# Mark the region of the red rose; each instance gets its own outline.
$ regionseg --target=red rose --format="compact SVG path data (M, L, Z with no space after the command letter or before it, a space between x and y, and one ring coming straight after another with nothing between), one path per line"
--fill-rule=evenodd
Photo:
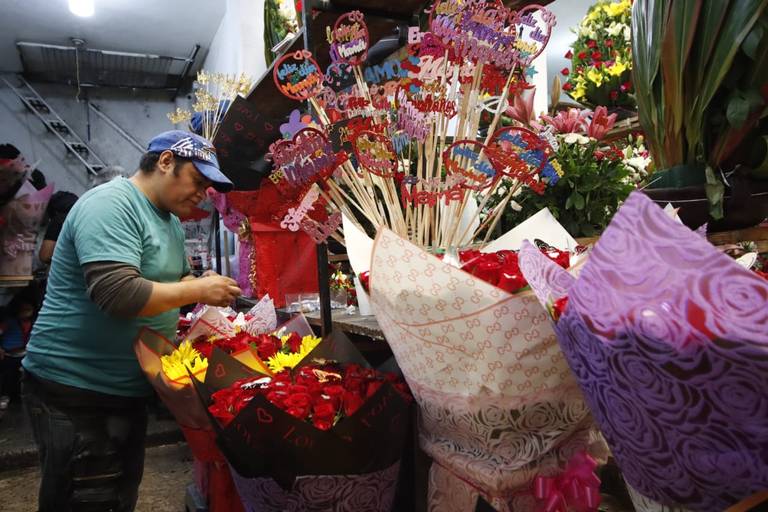
M565 76L568 76L570 72L568 68L566 67L561 70L561 74Z
M562 85L563 90L569 91L572 90L573 87L571 83L569 82L567 82Z
M307 393L296 393L294 394L290 394L284 401L284 405L289 408L297 408L308 409L310 406L312 401L311 396Z
M309 415L309 408L290 407L285 411L289 414L297 418L302 420L306 420Z
M590 48L594 48L598 45L597 44L595 40L590 40L587 42L587 46Z
M298 353L300 351L301 347L302 338L296 333L292 332L289 337L285 344L287 345L290 351L294 353Z
M383 382L381 381L373 381L369 382L367 387L366 398L369 398L373 396L379 389L383 384Z
M597 51L596 51L592 53L591 56L593 60L597 61L601 60L602 56L601 52Z
M513 273L502 272L497 286L510 293L514 293L527 286L528 284L519 269L517 272Z
M554 321L557 322L564 312L567 306L568 300L568 295L561 297L554 302L553 307L553 311Z
M610 39L606 39L604 43L606 47L610 47L609 48L613 46L613 41Z
M626 83L621 84L620 88L622 92L627 92L631 90L632 86L631 82L630 81L624 82Z
M334 404L340 403L345 392L345 388L339 385L330 385L323 388L323 394L327 395L332 400Z
M577 55L578 59L583 60L585 60L587 56L587 53L584 51L577 53Z
M611 90L609 94L610 99L615 101L616 100L617 100L619 95L618 91L614 90Z
M593 64L596 69L598 69L602 66L602 62L600 61L595 61Z
M361 284L361 285L366 292L369 292L369 275L370 277L369 271L366 271L361 273L358 277Z
M593 154L593 155L597 161L601 161L605 158L605 154L603 151L599 150L595 150Z
M284 408L285 399L289 396L287 392L281 391L272 391L267 393L266 397L271 403L280 408Z
M363 405L364 401L363 398L356 392L348 391L344 393L343 400L343 406L344 414L348 417L352 415Z
M569 49L567 53L563 56L565 57L563 58L570 59L573 57L573 52Z
M274 356L278 352L278 348L274 342L271 336L269 336L259 342L257 346L257 352L259 356L262 360L266 360Z
M336 413L336 408L331 403L326 401L315 405L313 408L312 422L315 427L321 430L328 430L332 428Z

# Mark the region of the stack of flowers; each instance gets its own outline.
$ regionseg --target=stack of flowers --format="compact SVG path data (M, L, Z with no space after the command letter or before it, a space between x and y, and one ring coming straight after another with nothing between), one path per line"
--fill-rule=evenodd
M351 416L388 381L401 395L407 401L412 399L404 382L396 374L380 372L354 364L343 366L332 364L310 364L300 368L294 373L284 370L271 377L257 377L237 380L232 386L213 393L209 410L223 426L228 425L254 396L262 395L274 405L294 417L312 424L316 429L329 430L346 417Z
M705 238L673 219L644 195L637 191L630 196L601 237L577 279L551 263L530 245L521 249L521 268L542 304L552 304L556 320L555 329L561 347L623 475L638 510L660 510L666 507L696 511L724 510L768 487L768 461L764 451L768 438L768 282L712 246Z
M564 68L561 73L569 78L562 87L574 100L589 106L605 105L617 107L634 108L635 104L631 75L632 58L630 37L631 31L631 0L601 0L591 7L578 27L577 39L565 57L572 60L571 69Z
M565 500L563 507L595 511L599 501L595 476L582 480L565 478L574 466L579 466L580 475L591 475L596 463L605 459L607 451L547 322L547 313L537 302L519 270L516 251L502 250L484 254L473 251L460 251L453 266L449 257L437 258L385 229L378 234L373 247L369 280L373 310L420 408L419 438L421 447L432 459L428 499L430 510L452 511L474 510L480 496L498 511L541 511L549 500L559 500L563 489L546 483L569 481L584 500ZM534 233L547 232L551 243L576 246L561 239L562 226L538 223L520 227L497 240L535 238L523 234L523 228ZM544 253L561 268L571 264L569 252L544 248ZM466 271L460 269L462 256Z
M247 510L270 512L317 510L386 512L392 509L399 471L399 463L409 428L409 405L412 399L404 381L395 375L370 369L350 341L335 333L295 368L283 370L270 377L256 375L234 378L229 382L209 378L198 389L219 429L218 442L227 457L237 489ZM221 373L238 376L239 370L224 363ZM215 391L217 384L225 386Z
M305 354L309 352L308 345L317 346L319 338L303 339L311 330L303 317L295 318L274 335L276 318L270 297L266 297L246 314L237 314L229 308L202 307L187 319L186 338L178 346L150 329L143 329L134 344L134 349L143 371L182 429L195 460L195 474L198 490L207 498L210 511L239 511L242 507L223 456L217 447L212 424L194 389L191 376L200 381L209 378L208 365L216 347L221 349L220 353L229 354L237 364L270 375L269 364L277 370L282 369L280 351L290 352L281 357L298 358L291 349L297 346Z

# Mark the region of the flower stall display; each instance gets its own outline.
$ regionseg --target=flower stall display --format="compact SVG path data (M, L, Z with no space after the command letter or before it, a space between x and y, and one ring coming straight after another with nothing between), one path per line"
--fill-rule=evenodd
M565 68L560 72L567 78L562 89L576 101L593 108L599 105L634 109L635 104L633 85L631 80L632 62L631 27L631 0L601 0L589 8L587 15L583 18L576 31L578 37L565 57L571 60L571 69Z
M640 510L658 510L662 507L680 507L693 511L723 510L768 487L768 461L763 450L768 443L768 282L712 246L705 238L673 219L640 192L634 192L624 204L601 237L577 279L542 257L532 245L522 248L520 266L542 304L551 304L558 313L555 329L561 347Z
M339 333L335 333L294 368L282 370L269 377L255 375L242 378L238 368L225 363L217 378L196 384L219 432L218 441L232 468L232 474L246 511L273 512L315 510L386 512L392 509L399 472L399 464L409 429L409 405L412 399L404 382L396 375L371 369L353 345Z

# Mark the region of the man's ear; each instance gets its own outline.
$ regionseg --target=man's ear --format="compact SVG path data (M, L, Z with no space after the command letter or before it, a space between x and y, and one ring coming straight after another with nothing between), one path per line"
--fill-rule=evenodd
M172 172L174 168L175 163L174 154L168 150L164 150L161 154L158 160L157 165L157 169L164 174Z

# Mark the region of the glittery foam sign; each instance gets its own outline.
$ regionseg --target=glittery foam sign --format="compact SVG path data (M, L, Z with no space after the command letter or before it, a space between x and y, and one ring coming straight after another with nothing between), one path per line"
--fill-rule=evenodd
M445 150L442 156L444 164L449 175L459 175L465 178L464 187L472 190L481 191L490 186L497 179L497 171L486 146L478 141L470 140L462 140L454 143Z
M442 2L435 7L431 20L431 30L443 43L455 51L455 57L460 60L468 59L477 64L489 62L507 70L513 67L517 54L508 50L515 46L516 34L507 24L511 15L510 11L497 2L471 1L462 3L452 2Z
M337 20L333 29L327 28L327 37L330 44L330 54L332 62L340 62L355 66L363 65L367 57L369 45L369 33L365 23L363 14L359 11L351 11L340 16Z
M537 176L549 178L549 183L554 184L562 172L558 163L550 158L553 153L551 146L532 131L517 127L506 127L495 132L489 144L490 157L501 174L520 181L539 194L543 193L546 185L543 181L538 180Z
M385 135L368 130L357 133L353 141L353 145L356 158L362 168L378 176L385 178L392 177L397 170L398 162L397 157L390 138Z
M269 176L270 180L279 188L284 187L301 187L327 178L336 167L337 159L330 142L324 133L313 128L305 128L296 133L291 140L282 140L270 145L270 157L274 163L275 169Z
M287 54L280 58L273 68L273 79L279 91L286 96L297 101L304 101L319 95L323 88L324 74L310 52L305 50Z
M514 43L515 53L519 62L525 66L529 65L536 57L542 53L548 42L553 28L556 23L554 13L538 5L528 5L517 11L512 23L513 30L518 36Z

